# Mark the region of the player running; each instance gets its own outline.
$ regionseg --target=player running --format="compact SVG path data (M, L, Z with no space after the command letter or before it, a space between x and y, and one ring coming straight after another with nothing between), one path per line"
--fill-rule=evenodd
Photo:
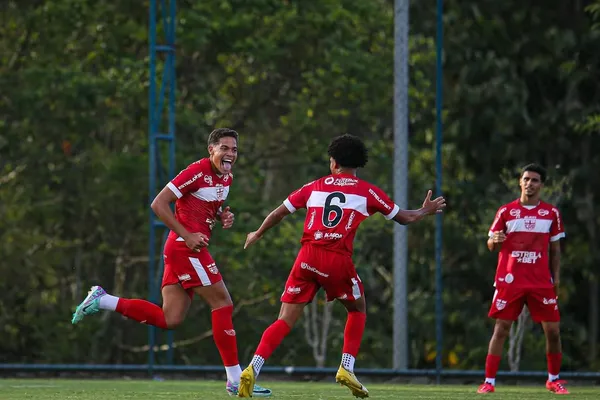
M565 237L561 216L557 208L540 200L540 193L546 179L546 170L537 164L529 164L523 168L520 179L521 195L519 199L501 206L490 229L487 244L490 251L499 252L495 283L496 289L488 316L496 320L493 335L490 341L485 368L486 379L478 389L477 393L490 393L495 391L495 379L501 359L504 343L509 334L512 323L517 320L526 303L533 320L537 323L541 322L546 338L546 350L549 376L545 386L548 390L557 394L570 394L559 377L562 358L560 334L560 317L557 300L558 288L560 280L560 239Z
M366 320L366 307L363 286L352 261L353 241L357 229L361 222L377 212L401 224L409 224L420 220L425 216L442 212L446 202L442 196L431 201L431 190L427 195L422 207L417 210L400 210L381 189L356 177L357 169L365 166L368 159L367 147L359 138L351 135L343 135L333 139L328 148L331 174L307 184L293 193L276 209L267 216L257 231L249 233L244 248L249 247L262 237L266 231L278 224L284 217L300 208L307 209L301 248L289 276L281 299L282 305L278 320L266 329L250 365L242 372L238 397L251 397L253 387L263 365L289 332L301 315L306 304L312 301L319 288L324 287L328 302L336 299L342 303L348 311L341 364L336 375L336 381L349 388L356 397L368 397L368 390L361 384L353 373L354 363L360 347Z
M152 209L171 231L164 247L164 271L162 283L163 308L145 300L121 298L107 294L101 286L93 286L87 296L73 314L72 323L76 324L86 316L94 314L101 309L115 311L130 319L164 329L174 329L183 322L195 293L206 301L211 309L213 337L225 367L227 378L226 390L231 395L237 395L241 372L238 357L236 336L232 321L233 303L217 266L207 248L212 230L218 219L226 230L234 224L234 215L228 208L222 209L222 205L227 198L233 178L231 171L237 157L238 132L221 127L210 133L208 140L209 156L191 164L168 183L152 202ZM255 386L252 395L259 397L271 396L271 390ZM169 207L175 201L175 214Z

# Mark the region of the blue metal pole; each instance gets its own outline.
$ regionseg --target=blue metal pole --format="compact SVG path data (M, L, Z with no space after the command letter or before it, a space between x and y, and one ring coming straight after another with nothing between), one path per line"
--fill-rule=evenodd
M148 139L149 179L149 197L148 206L150 205L156 192L156 177L157 173L156 169L156 144L155 137L157 128L155 123L157 118L156 115L156 0L150 0L149 9L149 113L149 135ZM148 287L151 302L155 302L155 262L155 215L149 207L149 233L148 254L149 258L148 271ZM149 345L148 360L148 372L151 376L155 361L154 350L156 335L155 327L148 325L148 341Z
M442 195L442 156L443 98L443 0L437 0L436 65L436 196ZM442 369L443 335L443 302L442 293L443 289L442 268L442 215L438 214L436 218L435 241L436 283L436 378L438 385L441 381Z

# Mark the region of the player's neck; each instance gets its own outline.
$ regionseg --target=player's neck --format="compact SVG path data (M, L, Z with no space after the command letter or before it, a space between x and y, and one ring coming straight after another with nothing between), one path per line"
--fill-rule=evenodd
M211 168L216 175L220 178L224 175L218 169L213 162L213 161L210 157L209 159L211 166Z
M340 168L336 170L335 169L334 174L341 174L357 176L357 170L355 169Z
M524 195L523 194L520 198L520 204L524 206L535 206L539 204L540 200L539 196L535 196L531 197Z

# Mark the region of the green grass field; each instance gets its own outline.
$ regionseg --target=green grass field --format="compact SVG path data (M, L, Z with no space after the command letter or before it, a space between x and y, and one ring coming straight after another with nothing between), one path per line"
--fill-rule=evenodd
M183 399L198 400L229 399L222 382L208 381L166 381L160 382L136 380L73 380L5 379L0 381L0 400L13 400L32 399L39 400L54 399L58 400L75 399L81 400L162 399L178 400ZM456 385L448 386L395 384L391 385L374 384L366 386L370 389L370 398L386 400L409 399L427 399L436 400L482 398L475 393L476 387L471 385ZM353 399L348 390L332 383L290 382L260 382L274 391L273 399L311 399L320 400ZM528 386L524 387L512 386L500 387L497 392L491 395L494 400L506 399L531 400L552 398L554 394L548 393L541 384L539 387ZM578 399L600 399L600 387L579 387L570 385L571 397Z

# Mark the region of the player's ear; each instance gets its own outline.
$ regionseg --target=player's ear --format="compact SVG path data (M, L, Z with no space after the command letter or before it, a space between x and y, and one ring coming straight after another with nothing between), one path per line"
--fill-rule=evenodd
M214 146L211 144L212 145L208 145L208 151L210 155L212 155L214 150Z

